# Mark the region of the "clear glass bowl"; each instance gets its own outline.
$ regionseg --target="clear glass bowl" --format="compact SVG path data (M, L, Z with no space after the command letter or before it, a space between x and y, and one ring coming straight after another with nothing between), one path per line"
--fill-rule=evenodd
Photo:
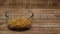
M31 26L33 15L32 11L24 10L13 11L15 10L6 12L7 22L8 25L7 25L9 29L18 31L30 29L31 27Z

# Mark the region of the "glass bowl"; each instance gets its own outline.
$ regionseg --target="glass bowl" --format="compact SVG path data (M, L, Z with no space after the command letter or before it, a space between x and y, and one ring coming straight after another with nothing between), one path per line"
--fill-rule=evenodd
M7 25L10 30L12 30L21 31L26 30L31 28L31 26L33 15L32 11L26 10L19 10L15 11L14 10L6 12L7 22L8 25Z

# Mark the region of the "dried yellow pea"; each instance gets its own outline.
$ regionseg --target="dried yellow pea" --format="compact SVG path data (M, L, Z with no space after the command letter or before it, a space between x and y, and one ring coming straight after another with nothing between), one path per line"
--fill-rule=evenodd
M16 27L14 26L19 27L24 27L30 25L30 20L27 18L19 17L15 19L10 19L8 22L9 25L13 27Z

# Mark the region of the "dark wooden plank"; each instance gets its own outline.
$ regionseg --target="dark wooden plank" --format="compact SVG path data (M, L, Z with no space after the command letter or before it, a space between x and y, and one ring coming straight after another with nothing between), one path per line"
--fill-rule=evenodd
M3 34L60 34L60 28L31 28L30 30L24 31L21 32L20 30L20 32L8 30L1 30L0 33Z

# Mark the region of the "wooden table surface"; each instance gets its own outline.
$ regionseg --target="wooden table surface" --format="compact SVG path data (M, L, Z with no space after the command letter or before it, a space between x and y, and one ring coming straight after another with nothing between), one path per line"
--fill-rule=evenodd
M32 11L34 13L32 25L32 28L26 31L22 31L18 32L16 31L12 31L7 28L7 25L5 13L7 11L12 11L10 10L0 10L0 34L60 34L60 10L58 9L32 9L29 11Z

